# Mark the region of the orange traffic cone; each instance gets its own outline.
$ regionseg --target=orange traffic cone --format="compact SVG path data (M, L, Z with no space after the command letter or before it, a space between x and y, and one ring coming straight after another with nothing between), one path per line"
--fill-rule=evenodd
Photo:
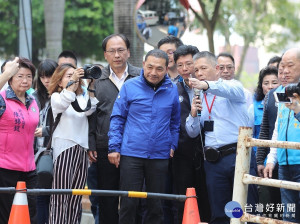
M186 194L187 198L185 202L184 212L183 217L182 224L197 224L201 222L199 212L196 195L195 188L187 188Z
M26 183L24 182L19 181L17 184L16 189L17 191L14 197L13 204L12 206L8 224L21 224L19 223L26 224L30 224L30 220L28 204L26 190Z

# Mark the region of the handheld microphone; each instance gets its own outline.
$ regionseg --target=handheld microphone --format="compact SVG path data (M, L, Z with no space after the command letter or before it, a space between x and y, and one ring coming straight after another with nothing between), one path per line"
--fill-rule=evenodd
M201 90L194 88L193 87L194 92L194 96L198 99L200 99L200 94ZM201 110L197 110L197 116L199 116L200 118L201 114Z

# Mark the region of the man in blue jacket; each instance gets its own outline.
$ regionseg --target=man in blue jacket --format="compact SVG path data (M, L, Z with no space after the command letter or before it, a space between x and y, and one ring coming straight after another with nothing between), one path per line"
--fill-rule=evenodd
M172 83L170 79L167 75L168 57L166 53L156 49L149 52L146 56L143 66L144 70L140 76L127 81L122 87L114 105L112 113L109 134L109 161L117 167L120 165L120 186L121 190L130 191L141 191L144 180L148 192L152 192L163 193L165 186L165 179L167 174L169 158L173 157L174 151L177 147L179 133L180 119L180 107L179 98L176 85ZM135 216L138 203L138 199L122 198L121 200L119 222L123 224L130 224L135 223ZM145 218L145 223L163 223L163 213L160 199L148 199Z

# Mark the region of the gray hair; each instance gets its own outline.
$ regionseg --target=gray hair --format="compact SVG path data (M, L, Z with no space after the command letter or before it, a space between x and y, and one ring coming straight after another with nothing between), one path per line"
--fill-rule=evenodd
M194 55L193 60L195 61L201 58L205 58L210 62L212 66L216 66L217 64L217 59L215 55L208 51L202 51Z

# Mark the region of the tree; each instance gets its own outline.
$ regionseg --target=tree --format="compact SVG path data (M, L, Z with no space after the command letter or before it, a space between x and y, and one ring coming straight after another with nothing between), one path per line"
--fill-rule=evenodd
M103 0L99 1L85 0L78 0L74 1L67 1L65 14L63 48L66 49L72 49L79 57L86 58L91 58L95 60L100 60L104 58L103 54L102 45L102 40L107 36L114 32L113 25L113 13L114 7L113 0Z
M17 41L18 33L18 29L19 25L18 16L19 11L18 10L18 0L14 0L8 1L1 0L0 3L0 9L1 7L0 16L0 28L1 26L0 33L0 40L1 38L0 47L0 53L3 57L7 58L11 56L12 55L16 55L18 51L18 39Z
M114 32L117 33L123 33L129 40L131 44L131 46L130 51L131 55L129 59L130 63L141 68L143 59L144 51L144 44L142 40L138 37L137 33L137 29L135 21L136 12L135 10L136 0L114 0Z
M56 60L62 48L67 49L74 50L77 56L84 58L88 57L94 60L99 60L103 59L103 55L101 45L103 38L109 34L113 33L113 0L103 0L99 1L85 0L80 0L66 1L66 4L64 16L64 24L62 42L62 47L58 47L59 50L51 56L46 54L46 38L44 10L44 1L36 0L32 0L32 22L33 32L32 36L33 40L32 59L36 66L40 61L46 57L50 57ZM0 55L5 58L9 58L15 55L18 55L18 4L18 0L0 0L0 28L0 36L1 40L0 45ZM45 8L46 13L49 13L50 8ZM57 27L52 27L54 32L57 32Z
M230 45L229 40L231 33L229 30L238 34L243 38L244 42L243 50L241 56L240 65L237 70L236 74L236 78L239 79L241 75L246 54L248 49L251 44L258 46L258 42L269 50L276 51L282 51L282 50L290 40L295 41L300 39L298 32L292 32L295 30L299 30L300 27L298 15L299 4L292 3L286 0L279 1L261 0L234 0L230 1L222 2L222 8L221 12L223 16L220 16L219 30L225 37L227 44L227 46ZM278 29L272 29L275 25Z
M45 18L46 50L46 54L47 58L49 58L56 59L59 54L62 50L63 27L64 15L65 4L65 0L44 0L44 12Z
M222 0L218 0L214 1L215 0L210 1L210 2L202 0L198 0L199 4L201 8L201 14L196 12L192 7L190 7L196 18L202 25L206 30L209 46L209 51L213 53L215 52L214 45L214 37L213 37L218 19L219 17L219 12Z

